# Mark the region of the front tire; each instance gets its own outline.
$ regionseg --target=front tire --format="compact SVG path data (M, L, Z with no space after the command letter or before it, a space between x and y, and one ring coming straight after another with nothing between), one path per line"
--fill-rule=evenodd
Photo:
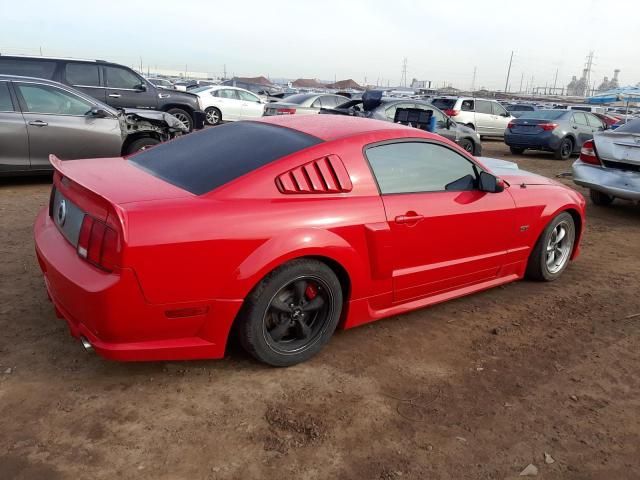
M576 234L575 223L572 216L566 212L562 212L553 219L549 223L539 238L529 258L526 273L527 277L540 281L553 281L560 277L567 265L573 250Z
M178 108L171 108L167 112L175 117L183 123L187 128L190 133L193 129L193 119L191 115L186 111L182 109Z
M222 121L222 116L221 112L218 108L214 107L210 107L205 110L205 116L207 124L212 125L219 125Z
M244 349L258 360L272 366L282 367L294 365L309 359L319 352L328 341L334 332L341 316L343 298L341 284L333 271L325 264L315 260L302 259L292 261L279 267L264 278L247 297L239 316L238 331L239 340Z
M564 138L561 142L558 148L554 153L554 157L558 160L566 160L572 155L574 146L573 141L569 138Z
M595 205L602 206L608 206L614 201L614 197L599 191L591 189L590 192L590 197L592 201Z
M144 137L133 141L126 147L125 155L130 155L147 149L160 143L162 143L158 139L150 137Z

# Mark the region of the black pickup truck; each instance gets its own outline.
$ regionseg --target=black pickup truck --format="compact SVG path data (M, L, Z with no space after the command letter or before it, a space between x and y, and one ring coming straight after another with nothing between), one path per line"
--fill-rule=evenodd
M101 60L84 60L46 57L14 56L0 55L0 74L15 75L48 79L71 86L115 108L130 108L160 110L171 114L178 118L189 130L203 128L205 116L200 107L197 95L186 92L158 88L130 68L122 65Z

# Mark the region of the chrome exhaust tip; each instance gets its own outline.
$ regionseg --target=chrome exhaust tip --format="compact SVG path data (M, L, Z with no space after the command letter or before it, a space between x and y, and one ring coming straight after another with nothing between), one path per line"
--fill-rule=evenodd
M93 347L89 341L84 337L80 337L81 343L84 349L89 353L93 353L94 350Z

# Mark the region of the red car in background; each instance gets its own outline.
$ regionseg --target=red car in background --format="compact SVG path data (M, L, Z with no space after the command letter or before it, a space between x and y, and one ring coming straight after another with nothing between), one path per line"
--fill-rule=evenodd
M290 116L229 124L195 133L125 158L62 161L51 158L56 171L49 206L38 215L35 225L36 252L55 311L66 320L73 335L106 358L120 360L222 358L232 326L246 350L263 362L277 366L291 365L308 359L325 345L337 327L349 328L523 278L554 281L577 254L584 223L584 199L580 194L552 180L520 170L513 163L474 158L450 141L420 130L376 120L331 116Z

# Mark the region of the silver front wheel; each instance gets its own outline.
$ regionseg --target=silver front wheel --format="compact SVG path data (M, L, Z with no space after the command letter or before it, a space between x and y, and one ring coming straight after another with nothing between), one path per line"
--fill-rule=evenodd
M549 273L555 274L563 269L569 258L574 242L574 232L573 225L570 226L565 220L556 225L552 231L547 244L546 251L546 263Z

